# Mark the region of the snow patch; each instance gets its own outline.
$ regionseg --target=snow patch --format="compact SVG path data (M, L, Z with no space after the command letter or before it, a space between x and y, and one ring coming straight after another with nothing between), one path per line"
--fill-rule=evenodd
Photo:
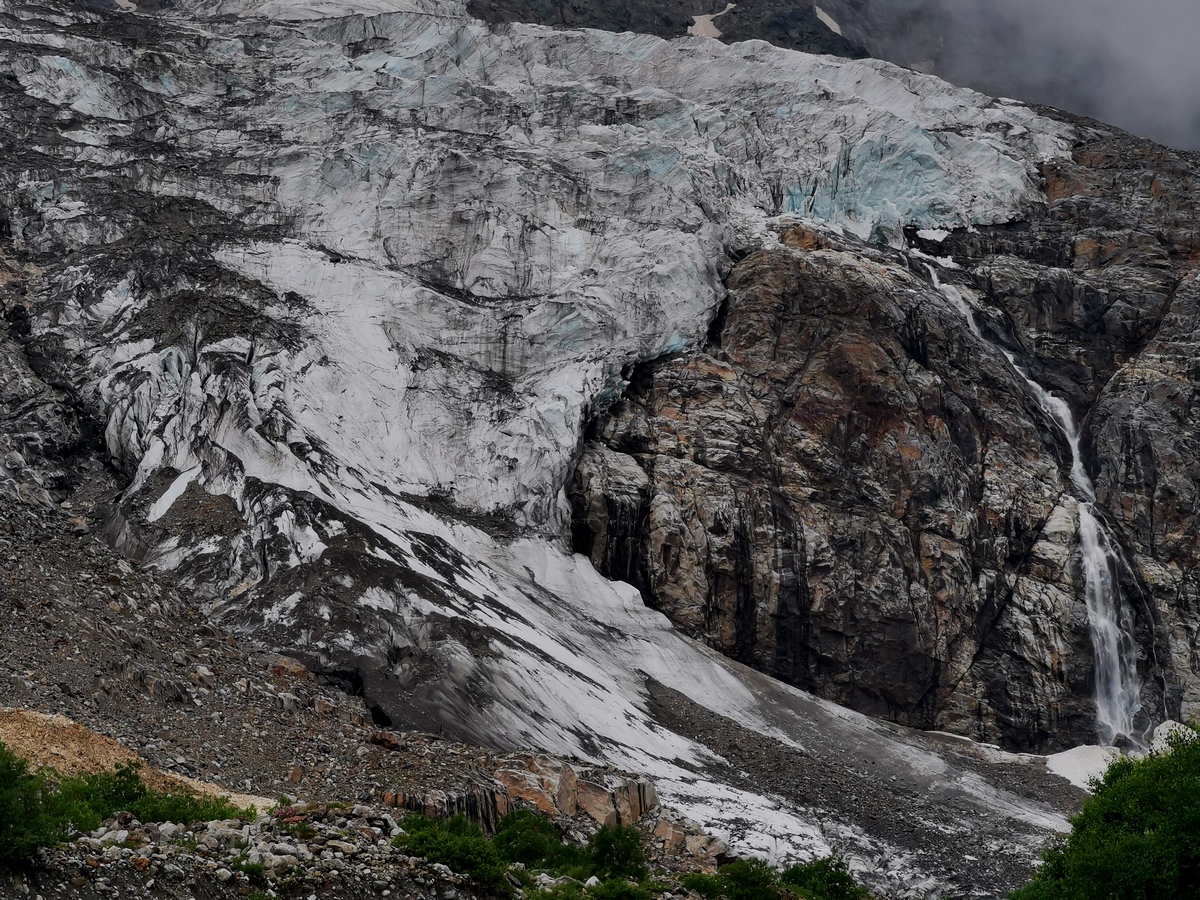
M184 492L189 484L193 482L200 473L200 467L196 466L179 475L168 487L164 492L152 505L146 516L147 522L156 522L170 509L173 504Z
M814 11L818 19L832 31L840 36L844 34L838 22L830 15L820 7L814 5Z
M952 233L944 229L921 229L916 232L918 237L923 240L940 243L946 239Z
M1084 745L1054 754L1046 757L1046 765L1049 771L1069 781L1075 786L1091 792L1091 779L1102 776L1112 761L1120 756L1120 751L1112 747Z
M729 2L723 11L709 15L698 15L693 17L693 24L688 29L688 34L699 37L712 38L719 38L721 33L714 24L715 19L736 8L736 4Z

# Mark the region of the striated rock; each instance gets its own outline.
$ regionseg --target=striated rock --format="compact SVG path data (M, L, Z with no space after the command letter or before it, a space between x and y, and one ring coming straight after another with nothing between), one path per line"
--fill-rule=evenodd
M1004 355L972 333L961 313L897 260L867 259L844 251L778 251L753 255L734 270L725 312L708 353L648 364L601 427L580 462L577 542L605 572L636 573L649 601L686 630L735 658L864 711L913 725L965 730L979 737L1036 746L1063 736L1080 741L1090 734L1088 643L1070 563L1074 527L1073 500L1065 494L1053 439Z
M1078 558L1077 511L1063 436L998 349L1012 354L1025 372L1066 400L1083 426L1083 454L1096 479L1101 509L1128 555L1118 579L1134 620L1143 680L1141 723L1147 726L1197 702L1196 617L1187 563L1196 553L1195 302L1195 171L1187 158L1126 137L1092 133L1071 159L1046 163L1049 204L1025 223L960 232L908 230L921 255L882 255L799 226L780 233L785 250L753 256L734 269L726 306L703 351L647 364L634 377L625 398L593 425L573 482L575 547L613 577L629 581L687 632L771 674L872 714L1029 748L1091 740L1092 667ZM936 270L957 301L928 282Z
M383 800L386 804L440 818L460 813L483 828L494 831L498 823L515 805L522 804L554 817L571 817L582 813L603 826L636 824L658 806L657 792L649 780L578 767L544 755L512 759L513 765L498 769L492 775L494 782L476 785L457 793L440 791L420 793L384 792Z

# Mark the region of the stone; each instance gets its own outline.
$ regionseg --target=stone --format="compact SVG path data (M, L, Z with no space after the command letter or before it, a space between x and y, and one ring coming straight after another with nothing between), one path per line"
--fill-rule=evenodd
M387 750L394 752L400 751L403 746L398 738L393 734L389 732L376 732L370 736L369 741L373 744L380 746Z

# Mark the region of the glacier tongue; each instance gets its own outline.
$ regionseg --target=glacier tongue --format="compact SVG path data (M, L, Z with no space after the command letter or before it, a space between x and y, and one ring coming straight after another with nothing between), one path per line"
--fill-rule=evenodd
M50 0L36 6L79 29L42 28L44 13L10 0L0 7L0 26L20 96L0 101L2 144L14 163L0 179L14 246L45 263L33 330L49 361L104 422L108 451L133 477L110 534L145 562L174 569L209 602L212 615L333 673L351 673L383 715L446 728L497 746L531 745L655 774L663 795L758 852L819 852L832 837L812 824L820 812L710 777L723 760L711 749L654 721L647 685L654 682L776 746L819 756L833 743L841 763L898 779L919 817L974 847L978 821L999 814L1011 833L988 836L989 850L1028 861L1043 830L1065 824L1053 810L991 786L929 744L783 688L681 638L627 586L606 581L559 543L569 516L563 491L587 411L618 393L629 364L695 345L719 306L729 255L770 238L765 223L781 214L807 217L865 238L900 243L902 226L942 229L1009 221L1040 200L1038 163L1069 148L1072 131L1017 104L1001 103L883 63L810 56L768 47L514 26L493 30L462 15L460 5L382 0L292 3L186 3L164 17L87 12ZM884 853L908 838L833 828L842 850ZM911 886L965 863L917 854L904 870Z

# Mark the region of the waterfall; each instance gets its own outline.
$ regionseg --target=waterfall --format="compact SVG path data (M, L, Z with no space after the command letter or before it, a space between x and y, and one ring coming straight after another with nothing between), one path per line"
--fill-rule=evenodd
M1095 697L1099 735L1103 743L1111 744L1123 737L1140 743L1140 736L1134 733L1134 719L1140 708L1140 685L1136 667L1136 652L1131 617L1121 601L1118 578L1119 562L1114 542L1095 513L1095 486L1083 465L1079 434L1068 403L1050 393L1026 373L1006 349L998 347L1016 372L1023 378L1030 392L1048 418L1053 421L1066 439L1071 455L1070 479L1079 497L1079 537L1089 629L1095 660ZM934 268L926 263L934 287L962 313L974 335L983 338L970 306L955 287L941 284Z

